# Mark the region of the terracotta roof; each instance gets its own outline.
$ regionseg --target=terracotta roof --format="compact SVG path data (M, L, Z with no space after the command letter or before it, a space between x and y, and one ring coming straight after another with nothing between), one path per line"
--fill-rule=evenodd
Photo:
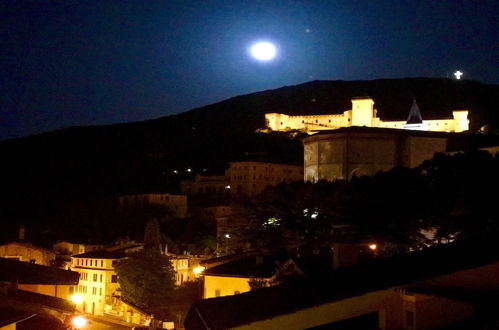
M81 254L71 256L73 257L71 258L80 258L99 259L119 259L124 258L128 255L123 251L119 250L118 251L96 250L97 251L92 251Z
M15 308L8 306L4 306L6 307L0 307L0 327L2 327L16 323L26 319L35 315L37 314L35 313Z
M205 270L203 274L209 276L249 277L266 278L272 277L276 271L279 261L287 261L289 258L282 260L278 258L266 256L248 256L241 259L231 261Z
M24 262L2 258L0 258L0 281L24 284L44 284L48 285L52 284L63 285L77 285L79 280L79 273L67 270Z
M71 313L75 312L75 305L71 302L65 299L60 298L37 293L13 288L9 288L5 290L0 295L0 300L9 302L14 303L19 303L24 306L31 305L41 306L52 309L67 313Z

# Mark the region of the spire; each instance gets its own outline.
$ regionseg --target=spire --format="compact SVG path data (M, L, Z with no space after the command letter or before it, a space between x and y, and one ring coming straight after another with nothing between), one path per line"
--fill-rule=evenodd
M406 124L422 124L423 121L417 104L415 98L413 98L413 104L412 104Z

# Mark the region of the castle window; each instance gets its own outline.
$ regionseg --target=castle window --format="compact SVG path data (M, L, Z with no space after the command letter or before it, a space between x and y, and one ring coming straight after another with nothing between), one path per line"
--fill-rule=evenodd
M316 123L318 123L318 120L315 120Z
M331 123L331 120L328 120L329 123Z

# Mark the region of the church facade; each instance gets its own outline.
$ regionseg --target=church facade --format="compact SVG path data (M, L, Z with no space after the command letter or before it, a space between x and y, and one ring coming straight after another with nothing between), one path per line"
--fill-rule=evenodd
M435 120L423 120L414 100L407 121L382 121L377 115L377 111L374 107L374 102L372 98L366 97L352 99L352 109L345 111L341 114L313 115L306 115L292 116L280 113L266 113L265 117L267 128L276 131L301 130L309 132L337 129L344 127L361 126L383 128L406 129L440 132L462 132L469 130L468 110L454 110L452 113L452 118Z

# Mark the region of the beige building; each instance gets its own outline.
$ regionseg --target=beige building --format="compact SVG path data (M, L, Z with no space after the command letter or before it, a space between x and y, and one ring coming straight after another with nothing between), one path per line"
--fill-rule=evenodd
M118 278L114 267L119 260L125 258L126 254L121 251L113 251L99 250L75 255L71 257L72 265L70 269L80 274L80 280L75 292L81 297L81 301L78 302L77 307L82 312L101 316L105 313L110 313L113 305L116 301L115 295L118 288Z
M199 174L195 176L194 180L187 180L181 182L181 191L186 194L191 195L201 195L205 194L214 195L218 195L222 196L230 194L230 183L225 175L215 176L204 176Z
M433 157L436 152L446 152L448 138L451 136L447 133L430 132L362 127L351 127L330 131L326 131L307 137L303 140L304 148L304 180L311 182L322 180L350 179L354 176L373 175L380 171L387 171L394 167L399 166L412 168L418 166L424 161Z
M469 130L468 110L454 110L452 113L452 118L436 120L423 120L417 109L417 115L414 108L418 106L414 103L409 114L409 119L402 121L382 121L377 115L377 111L374 107L374 101L368 97L356 98L352 100L352 108L345 111L341 114L292 116L279 113L269 113L265 114L266 125L270 129L275 131L302 130L309 132L336 129L344 127L359 126L402 129L412 129L428 131L453 132L462 132Z
M0 282L9 283L22 290L28 291L48 296L69 300L74 291L79 279L79 274L75 272L38 264L22 262L10 259L0 258Z
M34 246L28 243L15 242L11 242L6 244L0 245L0 257L14 260L33 263L47 266L51 266L55 260L56 254L54 251Z
M175 272L175 280L177 287L189 281L193 281L197 279L205 268L199 264L208 257L197 255L179 255L169 254L168 256L171 263Z
M187 195L160 194L137 194L135 195L131 195L121 196L118 200L120 207L134 206L141 205L161 205L166 207L173 212L173 215L178 218L185 218L187 215Z
M261 286L270 286L276 274L279 263L277 258L269 257L265 257L261 255L251 255L242 257L238 259L228 261L217 266L211 267L207 269L203 272L204 282L203 297L204 299L217 297L234 295L250 291L252 286L250 284L252 280L259 281ZM281 260L283 268L291 272L303 274L291 259Z
M302 180L303 172L303 166L260 162L246 161L244 162L231 162L229 168L226 172L227 179L228 178L232 196L244 195L250 197L262 192L267 186L274 186L280 183L287 183Z
M182 182L182 188L184 193L193 194L229 194L233 197L243 196L248 197L254 196L261 192L268 186L274 186L282 182L286 182L301 181L303 174L303 166L253 161L242 161L240 162L231 162L228 168L223 176L196 176L195 180Z

